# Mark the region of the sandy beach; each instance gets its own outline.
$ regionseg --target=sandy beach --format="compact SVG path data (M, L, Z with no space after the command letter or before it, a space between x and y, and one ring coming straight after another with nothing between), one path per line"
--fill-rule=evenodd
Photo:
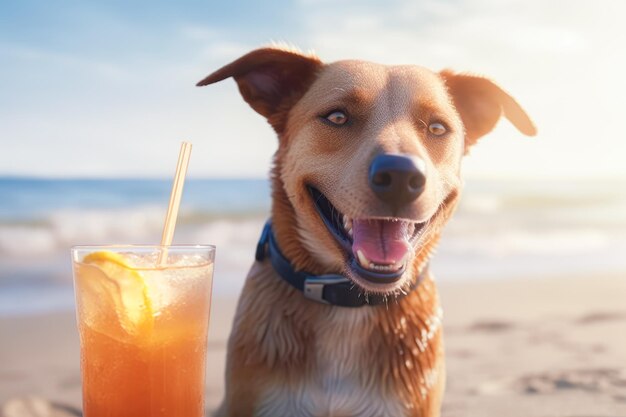
M373 271L389 271L410 252L423 255L427 238L440 237L429 263L442 300L446 382L441 417L626 417L626 142L623 131L626 96L626 53L626 0L537 1L503 0L322 2L318 0L248 2L152 1L0 1L0 350L0 417L82 417L80 355L71 249L76 246L155 245L162 241L165 216L177 212L173 245L215 245L206 372L206 417L213 415L223 398L227 343L238 300L267 221L288 222L316 265L328 250L342 249L339 256ZM153 306L190 306L171 292L155 298L150 284L121 291L142 303L121 321L98 310L96 316L133 334L167 318L167 311ZM110 369L93 360L98 380L138 398L124 383L150 392L143 400L159 398L148 379L104 378ZM192 371L177 379L166 366L149 367L156 381L163 375L187 394ZM182 140L194 144L189 164L176 164ZM182 193L178 211L168 208L174 184ZM184 362L189 356L160 350L157 354ZM175 178L176 165L189 165L182 183ZM109 293L90 305L111 306ZM431 213L446 213L443 230ZM339 221L352 219L352 235ZM205 295L181 279L180 287ZM321 400L341 405L335 394ZM338 384L324 379L328 391ZM127 374L141 374L125 364ZM377 352L383 366L386 354Z
M480 416L533 417L626 417L626 274L610 276L550 277L529 279L466 281L440 284L445 316L444 328L447 354L447 389L443 411L445 417ZM15 408L15 399L33 396L49 401L59 407L80 408L80 380L78 354L78 341L73 314L68 312L43 315L4 317L0 319L0 402L4 411ZM236 303L235 298L219 298L213 303L207 369L207 410L213 410L222 396L225 347ZM59 411L57 415L75 415L67 411Z

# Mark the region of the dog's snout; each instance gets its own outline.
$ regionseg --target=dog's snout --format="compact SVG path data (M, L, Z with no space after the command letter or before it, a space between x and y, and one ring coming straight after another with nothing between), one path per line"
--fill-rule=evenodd
M371 164L369 171L369 185L379 199L390 205L395 212L403 205L412 202L424 191L426 182L426 171L424 161L418 157L401 154L382 154L375 157Z

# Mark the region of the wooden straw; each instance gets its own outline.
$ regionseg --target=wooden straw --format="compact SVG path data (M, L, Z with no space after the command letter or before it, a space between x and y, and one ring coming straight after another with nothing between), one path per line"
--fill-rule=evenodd
M161 251L158 262L162 267L167 259L167 246L171 245L175 229L186 174L192 147L191 143L187 142L182 142L177 165L176 172L172 188L161 241Z

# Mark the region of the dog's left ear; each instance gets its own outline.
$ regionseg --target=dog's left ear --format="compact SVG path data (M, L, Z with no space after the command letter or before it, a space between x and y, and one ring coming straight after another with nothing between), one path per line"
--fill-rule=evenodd
M535 125L519 104L508 94L492 81L482 77L463 74L456 74L448 70L443 70L440 74L447 86L456 108L465 126L466 138L466 152L471 145L476 143L478 139L492 130L502 114L522 133L528 136L534 136L537 132Z
M270 123L278 133L282 131L284 119L281 114L295 104L305 93L313 81L317 72L324 65L317 57L290 50L272 47L256 49L216 71L197 83L197 86L205 86L232 77L237 83L244 100L256 111L268 119Z

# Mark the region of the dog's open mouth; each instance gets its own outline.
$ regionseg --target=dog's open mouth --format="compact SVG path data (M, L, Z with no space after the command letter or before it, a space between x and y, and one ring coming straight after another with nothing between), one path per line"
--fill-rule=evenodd
M406 269L408 263L412 258L414 251L414 244L423 231L426 222L419 223L396 218L349 218L335 208L329 200L318 190L311 186L307 186L315 206L321 218L330 232L345 250L349 261L349 267L362 278L376 284L388 284L398 281Z

